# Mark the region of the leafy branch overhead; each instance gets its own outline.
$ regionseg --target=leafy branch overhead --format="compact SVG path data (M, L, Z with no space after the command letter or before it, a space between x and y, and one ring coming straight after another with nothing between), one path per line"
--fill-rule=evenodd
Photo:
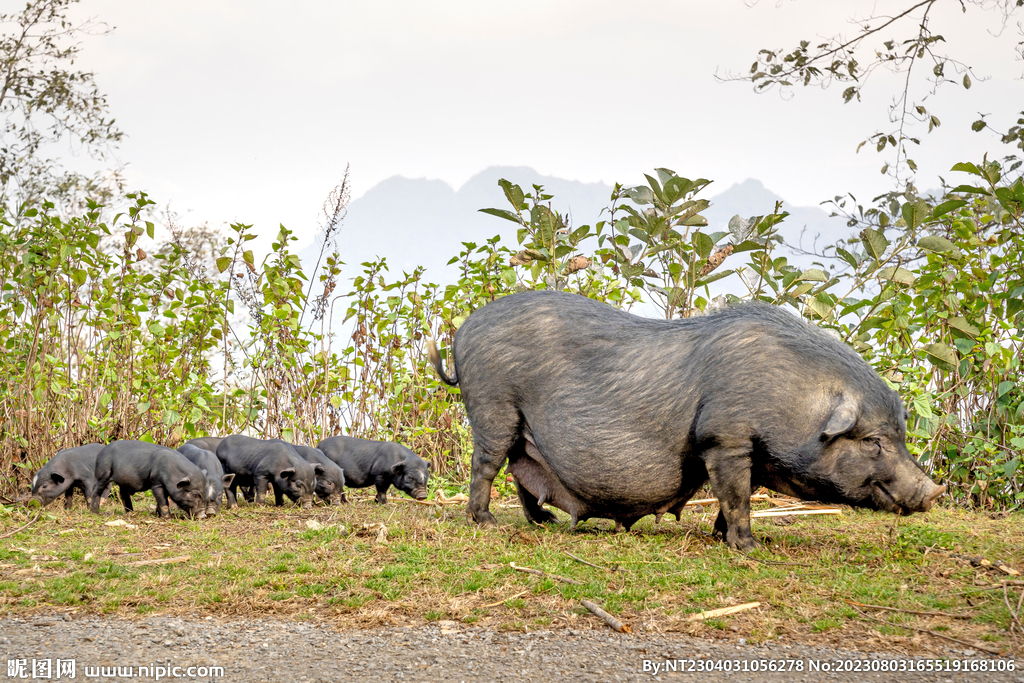
M0 203L18 205L45 197L63 203L79 203L86 196L96 199L108 197L112 189L119 189L119 175L101 172L91 175L63 169L55 154L55 144L73 145L99 160L105 160L124 136L109 116L106 97L100 91L93 72L72 68L80 49L79 39L87 35L102 35L110 32L105 25L91 20L75 23L67 17L69 7L78 0L31 0L18 13L0 14L0 116L3 120L0 142Z
M917 164L909 155L910 146L921 144L920 131L930 132L941 125L940 117L924 103L943 85L956 84L968 91L978 77L966 63L949 50L945 37L937 30L941 21L951 24L957 16L941 13L951 3L941 3L937 0L905 0L898 11L891 13L874 12L866 17L851 17L850 22L857 28L852 36L838 33L823 41L802 40L793 48L761 49L746 75L729 75L721 80L751 82L758 93L778 87L787 92L796 86L815 86L826 88L838 84L845 86L841 94L844 103L858 101L871 76L880 69L902 76L902 85L889 107L890 130L872 132L856 149L870 143L879 153L892 152L880 170L905 185L917 170ZM985 12L997 15L1001 33L1024 4L1024 0L962 0L958 7L963 12ZM1017 125L1001 135L1002 142L1024 147L1023 112ZM984 115L971 126L976 132L989 126Z

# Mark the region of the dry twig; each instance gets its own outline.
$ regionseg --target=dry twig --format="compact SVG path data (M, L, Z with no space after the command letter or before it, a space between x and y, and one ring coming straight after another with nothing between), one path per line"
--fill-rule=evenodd
M613 567L603 567L599 565L594 564L576 556L568 552L564 552L567 556L574 560L595 568L602 569L609 571L617 572L622 572L626 571L617 565Z
M516 598L520 597L530 592L530 588L517 594L496 602L484 605L483 604L483 608L489 608L498 606Z
M146 560L137 561L128 563L126 566L133 567L138 567L152 565L175 564L189 561L191 556L178 556L176 557L166 558Z
M632 630L630 625L622 622L604 610L596 604L588 600L583 599L581 603L584 607L597 616L601 618L614 630L618 632L630 634Z
M14 535L22 531L30 526L37 521L42 512L42 508L40 508L31 520L23 526L13 531L0 536L0 539L9 537Z
M509 565L512 569L519 571L536 575L542 577L550 578L556 580L566 583L577 585L581 585L581 583L572 579L544 572L540 570L517 566L514 562L510 562Z
M868 604L853 601L848 599L844 601L851 605L856 606L883 610L887 611L929 616L939 616L958 619L972 619L973 617L969 615L958 615L950 613L941 612L923 611L911 610Z
M866 618L891 627L919 631L939 638L948 640L970 648L983 651L994 655L1001 656L1002 652L997 650L993 650L980 645L966 642L938 632L909 625L897 624L871 616L861 610L855 606L851 605L859 613Z

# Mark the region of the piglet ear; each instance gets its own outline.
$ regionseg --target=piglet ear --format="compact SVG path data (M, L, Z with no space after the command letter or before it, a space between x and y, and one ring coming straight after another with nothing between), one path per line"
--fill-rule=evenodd
M324 466L318 463L313 465L313 468L316 476L321 477L325 474Z
M393 474L397 475L403 473L405 470L406 465L404 461L402 461L394 464L391 468Z
M61 484L65 481L65 477L55 472L51 472L51 477L54 483Z
M235 477L234 473L229 474L222 475L222 481L224 486L229 486L232 482Z
M186 477L182 479L177 483L177 488L184 489L188 488L191 484L190 478Z
M838 436L851 431L856 424L859 412L859 407L857 403L848 397L844 397L838 406L834 408L821 432L820 440L825 441L833 439Z
M433 462L429 460L427 461L426 461L428 472L433 473L434 469Z
M289 468L281 471L278 475L282 478L289 479L293 479L295 475L295 468Z

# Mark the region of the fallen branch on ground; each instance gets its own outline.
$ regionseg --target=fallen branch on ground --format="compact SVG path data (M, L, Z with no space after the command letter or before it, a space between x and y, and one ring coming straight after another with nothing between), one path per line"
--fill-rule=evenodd
M494 603L483 605L483 608L489 608L497 606L514 599L522 596L531 591L528 589L514 595Z
M524 567L517 566L514 562L510 562L509 565L512 569L519 571L536 575L541 577L548 578L575 585L581 585L579 582L572 579L552 574L549 574L540 570Z
M841 509L835 508L809 508L795 507L793 508L778 508L769 510L755 511L750 513L750 518L764 518L790 516L819 515L842 515Z
M128 563L126 566L132 567L136 567L152 565L172 564L186 562L190 560L190 556L179 556L177 557L167 558L137 561Z
M597 616L601 618L614 630L618 632L630 634L632 630L630 625L622 622L604 610L596 604L588 600L583 599L581 603L584 607Z
M895 612L929 616L939 616L960 619L964 619L969 620L974 618L969 615L960 615L942 612L924 611L910 610L862 603L846 599L845 602L854 606L863 607Z
M755 608L760 606L761 602L752 602L739 605L702 612L688 616L686 621L696 621L723 616Z
M13 531L0 536L0 539L9 537L14 535L22 531L30 526L37 521L42 511L41 507L36 513L34 517L27 523L23 526Z
M922 632L939 638L948 640L970 648L983 651L993 655L1002 656L1002 651L994 650L982 646L957 639L932 630L901 624L895 624L891 622L877 618L867 614L855 606L853 608L864 617L873 621L895 628L902 628Z
M685 505L697 505L704 506L718 503L718 498L708 498L706 499L689 500ZM749 497L752 502L769 500L769 496L765 494L754 494Z

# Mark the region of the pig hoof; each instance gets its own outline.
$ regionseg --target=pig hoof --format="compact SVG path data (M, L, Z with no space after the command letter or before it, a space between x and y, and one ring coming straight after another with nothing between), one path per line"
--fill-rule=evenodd
M498 526L495 518L489 511L484 510L477 513L469 512L470 521L477 523L480 527L486 529L495 528Z
M529 521L538 525L549 524L547 523L555 524L559 523L558 517L549 511L545 510L540 510L539 512L535 512L530 516Z
M757 549L760 544L752 537L741 538L728 542L729 547L733 550L737 550L741 552L751 552Z

